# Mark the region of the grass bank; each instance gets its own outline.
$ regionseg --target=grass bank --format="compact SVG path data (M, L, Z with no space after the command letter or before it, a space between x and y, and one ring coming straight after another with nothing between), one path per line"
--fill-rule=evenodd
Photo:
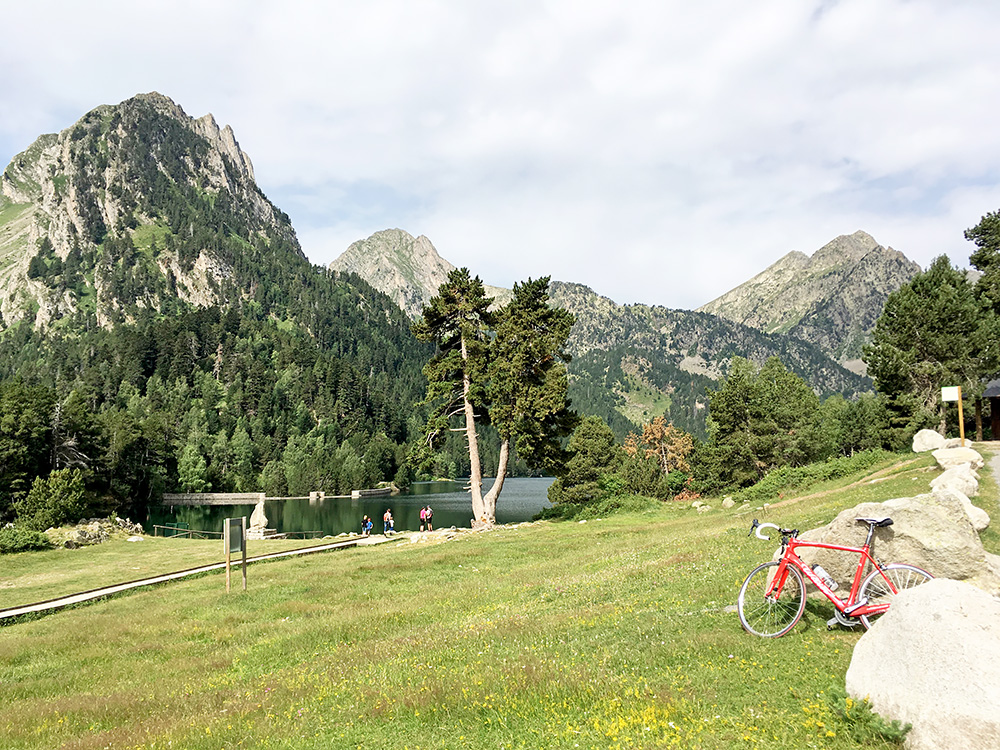
M875 483L856 476L819 486L764 511L749 505L704 514L676 505L584 523L542 523L462 536L445 544L400 543L252 566L249 592L224 595L221 576L208 576L0 628L0 734L9 748L413 748L859 748L897 747L873 734L864 714L836 701L858 632L825 630L831 606L810 602L802 623L786 638L765 641L744 634L731 607L744 575L773 549L746 533L752 516L802 528L819 525L852 503L923 493L933 472L926 457L879 467ZM53 561L61 550L13 556L25 571L101 565L99 547Z

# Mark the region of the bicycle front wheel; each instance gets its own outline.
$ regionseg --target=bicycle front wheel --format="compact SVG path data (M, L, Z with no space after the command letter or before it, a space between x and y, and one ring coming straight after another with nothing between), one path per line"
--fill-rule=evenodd
M910 588L920 585L933 578L929 573L917 567L906 564L890 564L879 570L873 571L863 582L860 588L858 597L859 601L867 600L868 605L890 604L898 592ZM866 629L870 628L873 622L879 618L882 613L863 615L859 618Z
M771 561L760 565L751 572L740 589L737 608L741 624L747 632L762 637L779 637L790 631L802 616L805 606L805 596L804 583L800 572L792 566L785 569L785 581L768 596L771 581L777 572L779 563Z

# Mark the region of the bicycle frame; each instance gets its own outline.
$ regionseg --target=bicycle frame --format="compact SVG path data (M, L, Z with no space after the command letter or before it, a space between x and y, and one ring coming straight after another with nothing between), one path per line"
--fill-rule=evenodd
M869 538L862 548L818 542L802 541L794 537L788 539L778 567L766 595L770 597L779 597L786 581L788 565L795 567L841 612L849 616L857 617L884 613L890 607L888 603L869 605L863 602L859 603L857 598L867 565L871 564L875 570L882 571L882 567L871 554L870 533ZM848 598L845 600L833 592L813 570L810 566L803 561L795 551L800 548L814 548L853 553L859 556L858 565L855 572ZM882 572L882 577L894 593L898 593L889 578Z

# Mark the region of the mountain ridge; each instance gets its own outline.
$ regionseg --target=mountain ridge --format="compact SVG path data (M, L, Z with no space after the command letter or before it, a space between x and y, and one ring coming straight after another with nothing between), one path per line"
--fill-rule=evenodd
M771 333L786 333L819 346L837 361L860 374L864 374L861 352L889 295L921 270L919 265L907 259L903 253L881 245L869 234L860 230L852 234L838 236L808 256L799 251L792 251L752 278L697 309Z
M713 383L726 374L732 356L743 356L761 366L770 356L779 356L788 368L804 377L820 394L842 393L849 396L871 389L869 380L840 366L814 344L780 333L772 334L707 313L640 304L621 305L580 283L551 281L550 302L573 313L576 319L566 347L572 358L569 367L572 400L584 411L604 417L620 436L642 422L664 413L680 427L703 436L706 430L707 392ZM414 238L401 229L380 231L351 245L329 268L351 270L401 305L411 317L416 317L453 267L426 238ZM510 291L488 286L488 291L501 305ZM792 257L786 262L801 264L809 259L801 254L801 258ZM421 262L431 265L420 270Z

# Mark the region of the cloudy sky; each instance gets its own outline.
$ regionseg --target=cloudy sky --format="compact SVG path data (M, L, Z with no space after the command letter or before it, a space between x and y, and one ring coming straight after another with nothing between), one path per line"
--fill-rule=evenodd
M95 106L154 90L169 96L194 117L210 112L233 128L267 196L290 215L309 258L327 264L353 241L392 226L429 237L443 256L499 286L542 275L586 284L619 301L694 308L746 280L791 250L811 253L836 236L862 229L923 265L942 252L964 266L972 249L961 233L1000 204L1000 4L989 0L554 0L214 1L37 0L5 4L0 62L0 158L3 166L41 133L62 130Z

